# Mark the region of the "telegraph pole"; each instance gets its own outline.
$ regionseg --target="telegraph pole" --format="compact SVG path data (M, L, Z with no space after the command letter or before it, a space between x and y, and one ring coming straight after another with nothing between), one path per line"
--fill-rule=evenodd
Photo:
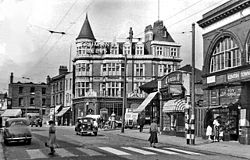
M191 143L193 146L195 143L195 23L193 23L192 26L192 76L191 91L192 89L191 96L191 106L192 104L191 108L191 112L190 127L191 135L190 133Z
M126 73L127 69L127 54L125 51L124 60L124 79L123 84L124 82L123 91L123 101L122 116L122 122L121 133L124 133L125 121L125 110L127 107L127 95L126 91L127 93L126 89L127 83L126 79L127 77ZM133 32L132 27L130 27L129 34L128 40L129 38L131 45L131 54L132 52L132 46Z

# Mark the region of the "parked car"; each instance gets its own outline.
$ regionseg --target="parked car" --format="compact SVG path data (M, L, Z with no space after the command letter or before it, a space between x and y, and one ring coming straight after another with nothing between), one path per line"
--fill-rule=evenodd
M18 142L23 141L28 144L31 144L32 136L31 129L30 131L29 125L29 121L25 118L8 118L5 123L5 125L3 131L3 139L5 144L8 145L9 143L10 142L14 142L12 141Z
M42 119L41 118L38 118L31 120L30 124L32 128L34 124L37 128L38 126L42 127Z
M77 120L77 125L76 123L75 130L77 135L91 134L93 133L96 137L97 135L98 129L98 125L95 119L90 117L79 117Z

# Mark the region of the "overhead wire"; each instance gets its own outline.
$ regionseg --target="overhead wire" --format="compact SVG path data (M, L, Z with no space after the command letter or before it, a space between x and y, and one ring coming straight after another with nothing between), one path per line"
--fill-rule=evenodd
M55 30L56 30L58 26L62 23L65 18L69 13L78 1L79 0L75 0L75 1L70 7L64 15L57 24L54 29ZM44 29L50 32L50 33L49 37L45 40L43 44L39 49L40 50L42 50L47 44L50 39L51 39L51 35L55 33L53 31L37 25L32 25L43 29ZM34 66L34 67L38 65L44 58L45 57L46 57L48 53L49 53L51 49L49 49L44 55L44 56L40 58L40 59ZM64 35L62 33L58 33L60 34ZM57 42L53 43L56 44L57 44ZM58 38L61 39L61 38L62 37Z
M194 3L180 11L163 20L164 21L168 20L175 17L177 15L183 12L188 10L190 8L203 1L205 0L201 0L199 1ZM168 26L166 27L171 27L176 24L182 21L195 15L205 10L203 9L201 10L200 10L197 12L196 12L193 14L178 21L172 24L170 25L172 26ZM208 7L209 8L214 6L222 2L220 1L217 3L213 4ZM136 35L137 36L138 36L144 33L145 32L141 32Z
M56 40L54 44L53 42L53 44L49 49L44 55L38 62L35 66L36 66L40 63L41 63L43 59L47 56L52 49L54 49L54 48L61 39L62 38L64 34L62 34L59 39ZM89 3L85 10L82 12L81 13L74 21L74 23L70 23L70 26L66 29L64 33L67 34L68 30L74 25L76 21L78 21L79 18L85 13L86 13L86 12L90 6L94 3L94 0L90 3Z

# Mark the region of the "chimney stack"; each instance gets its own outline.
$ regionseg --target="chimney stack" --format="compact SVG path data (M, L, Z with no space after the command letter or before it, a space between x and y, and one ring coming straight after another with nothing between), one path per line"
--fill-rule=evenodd
M14 79L13 74L13 72L11 72L10 79L10 84L14 83L13 82L13 77Z
M59 75L64 74L66 74L68 71L67 66L60 66L59 69Z

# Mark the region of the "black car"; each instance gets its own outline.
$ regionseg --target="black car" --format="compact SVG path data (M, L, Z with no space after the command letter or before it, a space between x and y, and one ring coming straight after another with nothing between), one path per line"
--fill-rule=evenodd
M41 118L37 118L35 119L30 122L31 127L33 127L34 124L37 128L38 126L42 127L42 119Z
M95 119L90 117L80 117L77 119L77 123L75 127L76 134L79 135L89 134L93 133L96 137L97 135L98 129L98 125Z

